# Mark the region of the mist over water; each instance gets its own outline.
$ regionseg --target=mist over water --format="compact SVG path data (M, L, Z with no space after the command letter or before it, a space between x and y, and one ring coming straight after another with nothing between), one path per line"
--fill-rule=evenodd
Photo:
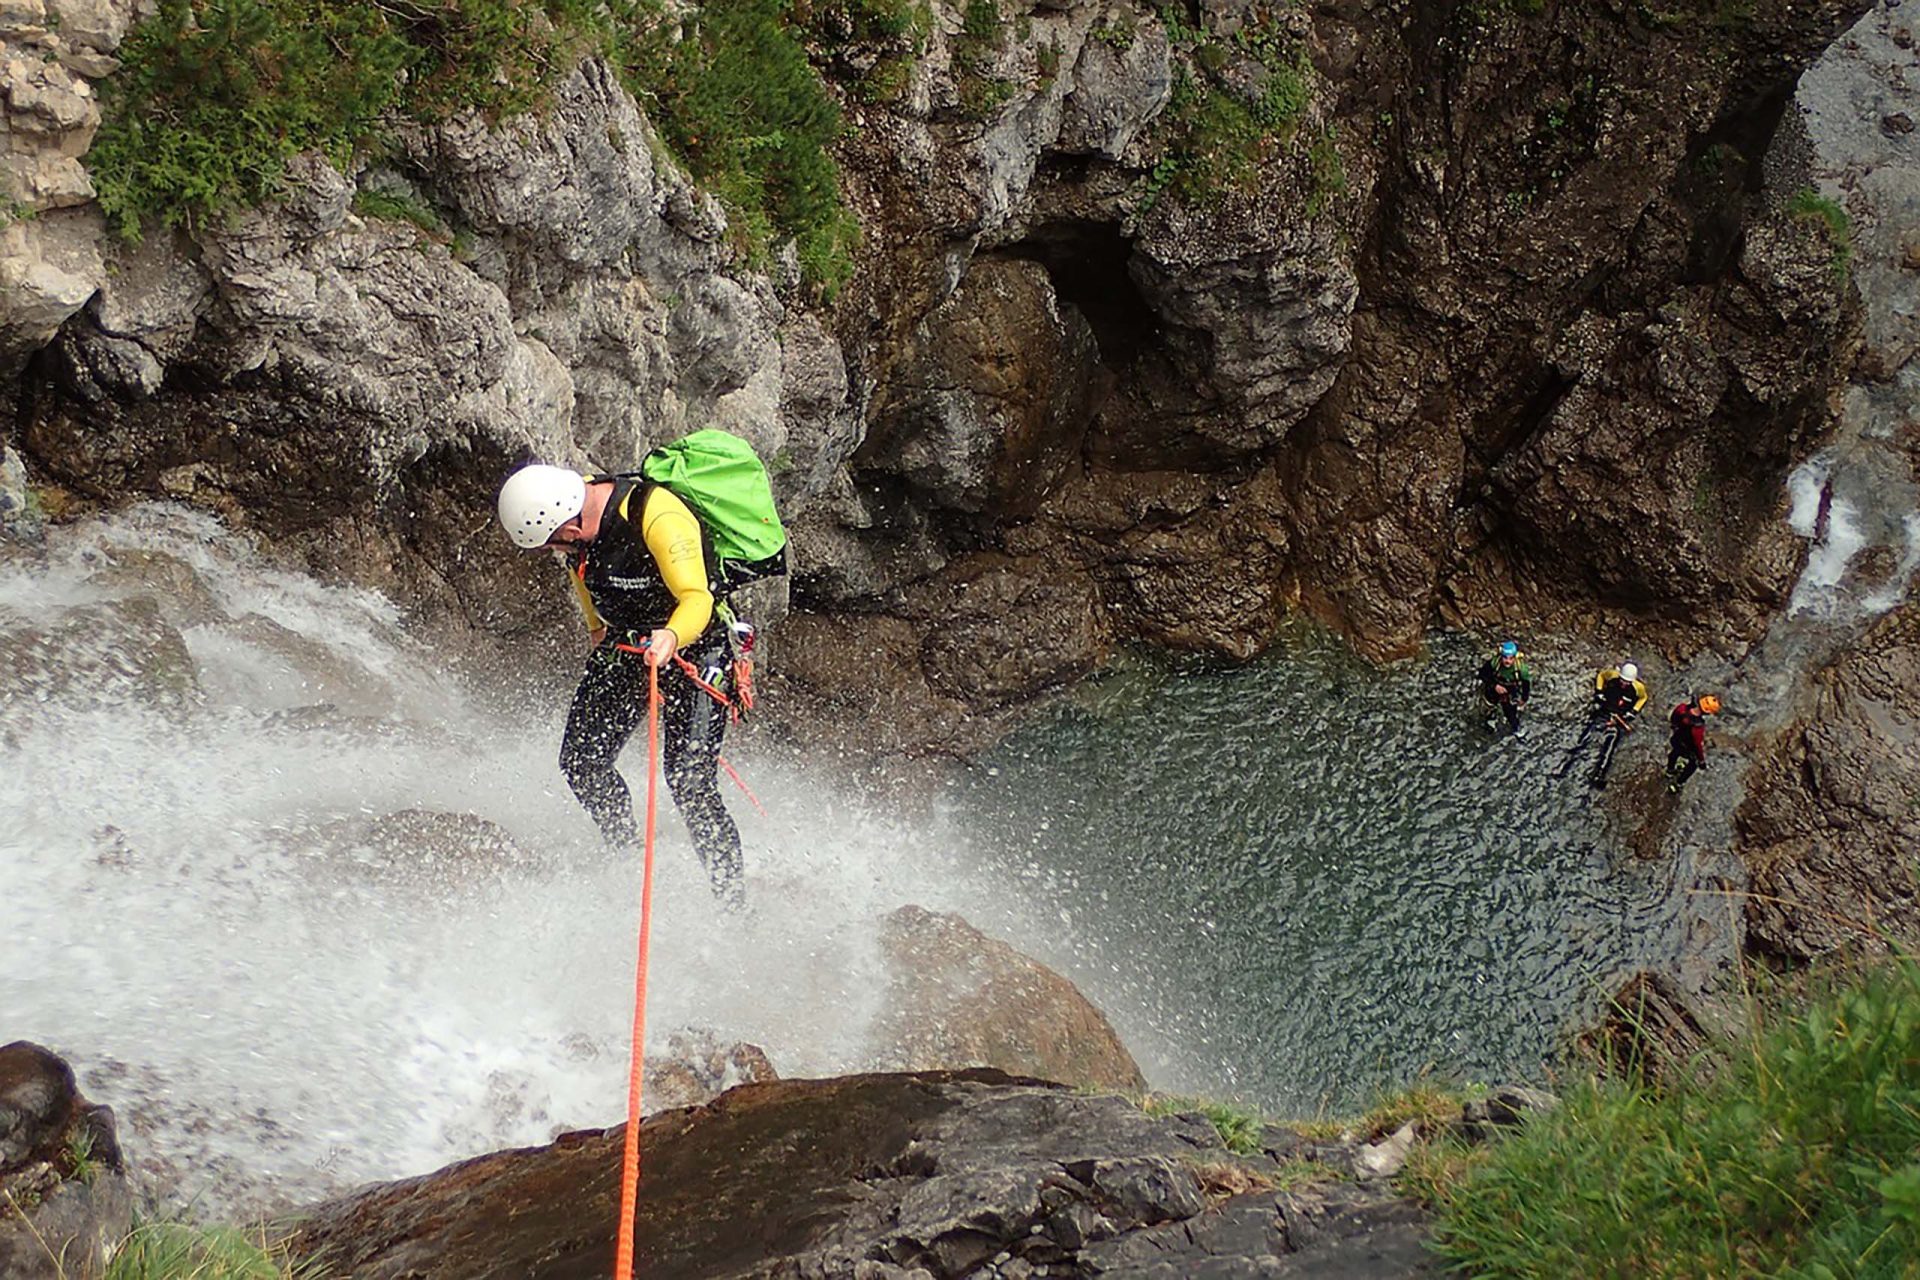
M217 1214L286 1203L623 1118L639 888L638 867L605 851L555 767L565 701L464 690L381 597L274 570L212 520L170 507L56 529L47 555L0 558L0 654L10 675L0 707L0 1037L37 1039L75 1061L89 1095L116 1106L135 1161L165 1193ZM1709 856L1642 832L1664 751L1657 706L1596 802L1576 769L1553 778L1584 707L1592 655L1542 652L1528 739L1490 732L1470 684L1482 653L1460 638L1436 637L1426 660L1378 671L1304 627L1266 659L1239 669L1139 658L1075 690L964 774L932 808L835 790L776 744L739 733L728 751L771 815L728 793L746 841L750 913L720 913L664 795L648 1022L650 1054L686 1026L763 1046L785 1076L870 1068L869 1030L887 977L878 946L881 917L905 902L953 912L1067 974L1108 1014L1156 1087L1238 1098L1278 1114L1310 1114L1429 1070L1452 1079L1537 1077L1573 1018L1596 1008L1631 968L1675 955L1722 901ZM368 838L365 827L418 809L460 816L480 832L418 849ZM642 743L624 761L637 790L646 776Z
M361 1181L419 1173L461 1157L623 1118L640 880L638 867L605 851L554 765L565 704L535 706L522 717L489 713L455 686L380 597L269 570L207 518L151 507L111 521L57 530L45 564L20 555L0 562L0 641L10 672L0 711L0 1039L37 1039L72 1059L90 1096L116 1106L134 1158L170 1195L214 1212L297 1200ZM740 920L719 912L664 793L651 972L650 1049L684 1026L764 1046L784 1075L827 1074L869 1065L866 1031L884 980L877 947L879 917L906 901L1007 924L1003 893L969 872L940 832L832 793L759 751L748 734L729 753L773 816L730 797L745 834L752 913ZM341 836L367 821L410 810L438 810L496 823L525 856L395 850ZM625 758L637 790L645 779L644 742Z

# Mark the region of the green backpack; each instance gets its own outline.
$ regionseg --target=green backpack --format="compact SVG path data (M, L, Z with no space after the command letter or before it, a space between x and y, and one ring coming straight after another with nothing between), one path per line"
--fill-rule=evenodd
M641 463L642 476L667 488L690 506L708 534L724 590L762 578L785 575L787 536L776 512L767 471L748 441L720 429L701 429L650 451Z

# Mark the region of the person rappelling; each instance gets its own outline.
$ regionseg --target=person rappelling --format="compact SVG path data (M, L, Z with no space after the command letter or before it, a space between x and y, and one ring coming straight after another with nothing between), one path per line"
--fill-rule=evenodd
M626 851L641 845L630 792L615 764L624 746L648 717L650 667L660 673L663 777L716 893L730 909L743 903L741 838L717 786L718 755L730 716L745 694L728 657L732 637L751 630L734 622L724 596L730 588L753 578L785 572L785 535L775 515L764 469L745 441L724 432L706 429L649 453L640 473L600 476L536 463L509 475L498 496L498 519L517 547L549 550L565 565L593 647L569 709L558 762L572 791L610 845Z
M1671 737L1666 769L1668 793L1677 794L1693 774L1706 766L1705 739L1706 716L1717 715L1721 709L1720 700L1711 693L1691 698L1676 705L1670 715Z
M1555 776L1562 776L1570 768L1592 734L1600 732L1601 740L1594 764L1588 775L1589 785L1604 789L1618 747L1623 739L1634 731L1635 724L1649 697L1646 685L1640 681L1637 665L1628 660L1616 668L1608 667L1597 671L1586 724Z
M1526 658L1515 641L1509 640L1502 643L1493 655L1484 662L1478 674L1480 694L1484 701L1500 711L1515 737L1524 737L1525 733L1521 720L1521 713L1531 696L1530 672Z

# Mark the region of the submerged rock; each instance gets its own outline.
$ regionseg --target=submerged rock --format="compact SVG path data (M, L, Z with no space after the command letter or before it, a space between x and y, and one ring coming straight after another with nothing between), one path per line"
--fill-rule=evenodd
M139 597L76 606L33 620L0 611L0 668L9 673L9 710L24 714L32 705L52 703L71 708L94 709L134 704L173 711L197 699L200 691L195 663L180 632L166 621L159 606L151 599Z
M421 889L469 884L539 870L546 865L497 824L473 814L423 809L408 809L371 818L341 818L287 832L283 843L295 853L319 859L329 875L345 873L380 884Z
M1145 1078L1103 1014L1067 979L955 916L906 905L887 916L880 941L890 975L884 1003L871 1031L875 1063L891 1069L921 1070L984 1066L1081 1086L1139 1092L1146 1088Z
M29 485L24 465L17 452L10 445L0 446L0 536L31 544L40 542L44 538L45 521Z

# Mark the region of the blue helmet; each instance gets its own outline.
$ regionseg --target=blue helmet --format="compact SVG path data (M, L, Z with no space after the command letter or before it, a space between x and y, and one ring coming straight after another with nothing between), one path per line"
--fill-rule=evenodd
M1499 651L1501 658L1510 659L1517 657L1519 650L1516 642L1510 640L1500 644Z

